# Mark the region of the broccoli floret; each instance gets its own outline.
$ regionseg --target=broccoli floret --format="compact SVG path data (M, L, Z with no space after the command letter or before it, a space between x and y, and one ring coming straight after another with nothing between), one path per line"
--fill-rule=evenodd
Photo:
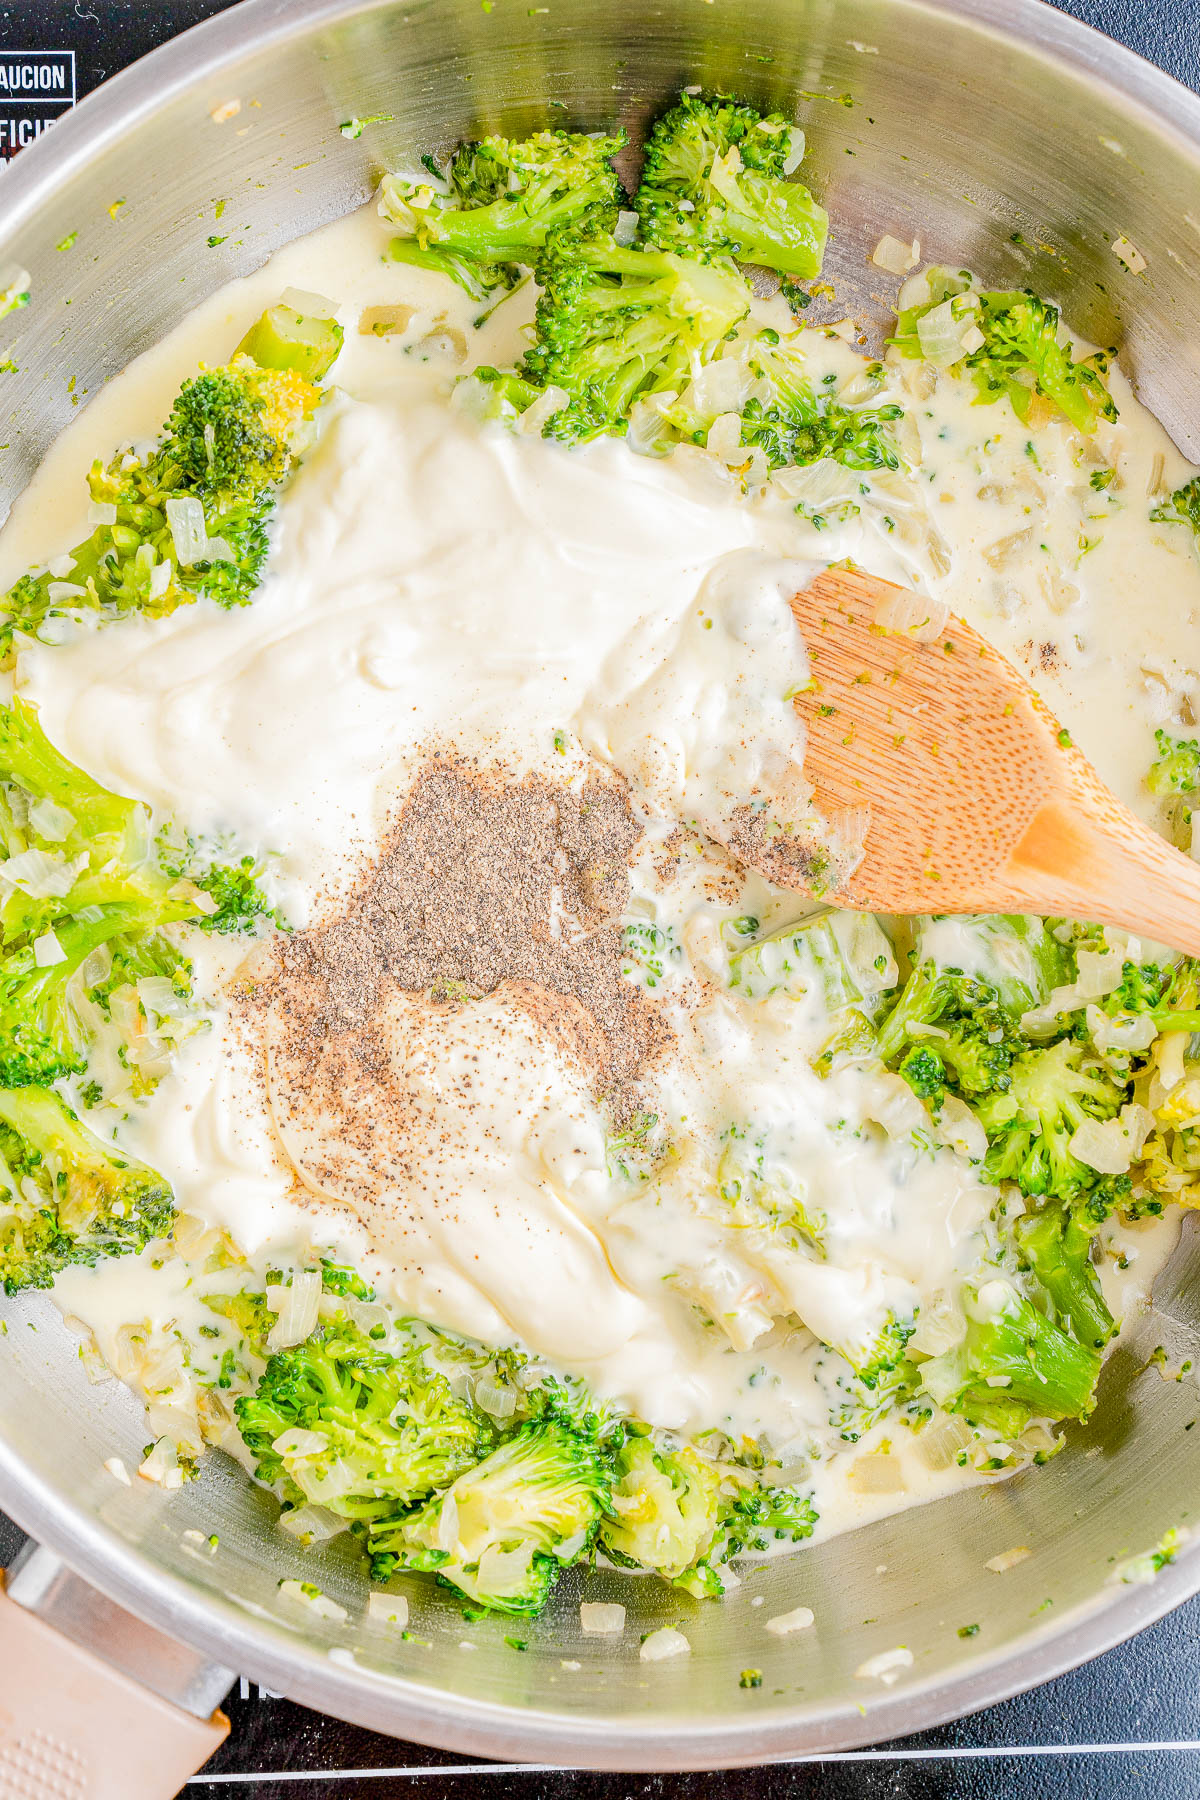
M799 1542L812 1535L819 1518L811 1497L787 1486L769 1487L757 1481L740 1489L724 1521L725 1537L721 1557L722 1561L743 1552L765 1552L780 1542Z
M723 1147L716 1170L718 1196L729 1212L730 1222L739 1228L766 1229L778 1232L823 1257L826 1220L823 1212L807 1203L802 1185L798 1184L785 1164L774 1159L768 1152L765 1132L748 1125L733 1124L721 1135Z
M264 872L262 862L249 853L230 863L219 860L230 850L225 840L204 840L170 825L159 832L156 839L157 866L174 883L185 883L208 896L208 909L200 911L193 923L208 934L233 935L253 933L264 925L287 931L291 927L281 911L272 907L259 881Z
M210 934L231 935L251 933L265 922L281 930L289 929L288 923L279 910L271 906L258 881L262 865L250 854L234 865L217 865L196 877L196 886L217 903L217 910L194 921L200 929Z
M1172 493L1169 498L1151 511L1151 521L1158 522L1187 524L1200 539L1200 475L1193 478ZM1167 735L1159 731L1158 736L1160 741Z
M23 932L31 935L89 907L138 907L143 928L205 916L192 899L173 890L175 883L150 852L147 811L140 803L110 792L61 754L43 732L36 710L18 696L7 706L0 705L0 780L11 790L4 811L4 846L10 860L26 850L40 851L55 866L39 880L17 883L0 908L5 939L10 942ZM11 789L23 795L19 816L12 803ZM50 886L49 873L60 890L57 894L40 891ZM36 895L23 892L24 885L39 888Z
M1070 959L1040 919L1018 915L981 915L956 919L950 945L956 962L938 957L937 917L914 920L916 939L913 970L879 1030L878 1054L889 1067L900 1067L915 1042L926 1055L913 1061L912 1075L934 1092L946 1076L962 1082L964 1092L975 1095L1003 1085L1012 1049L1022 1041L1018 1024L1024 1014L1044 1002L1053 988L1069 980ZM948 1039L923 1037L920 1029L932 1025L948 1032ZM943 1062L943 1075L939 1078L934 1058Z
M1004 1436L1016 1436L1031 1416L1086 1419L1091 1412L1101 1364L1099 1351L1076 1341L1006 1281L998 1277L966 1292L966 1332L958 1345L921 1365L921 1380L930 1397L947 1411L963 1413L971 1422L999 1429Z
M942 1028L946 1035L918 1041L899 1062L898 1069L919 1096L938 1106L948 1085L967 1100L1008 1089L1015 1041L1010 1020L999 1006L985 999L972 1015L956 1018Z
M870 1391L893 1391L907 1380L908 1363L906 1347L915 1330L915 1319L902 1320L891 1315L864 1349L840 1352L852 1363L858 1381Z
M1150 792L1161 798L1194 793L1200 786L1200 741L1186 738L1172 739L1166 731L1160 729L1155 732L1158 755L1144 779Z
M348 1521L363 1524L369 1538L377 1527L392 1526L415 1504L471 1466L490 1445L486 1418L454 1394L446 1376L431 1365L425 1347L416 1344L395 1355L375 1343L342 1317L324 1321L303 1344L270 1356L253 1395L239 1397L235 1407L240 1433L255 1459L258 1478L279 1487L290 1504L319 1503Z
M8 705L0 707L0 781L18 786L36 800L49 800L71 815L66 822L88 846L95 846L100 853L127 854L128 836L142 810L138 803L109 791L62 755L42 730L36 709L17 695Z
M144 456L121 451L106 465L97 460L87 478L93 502L112 509L112 522L99 524L70 554L71 568L61 581L45 571L22 577L0 603L8 621L0 628L0 652L11 654L14 632L36 637L49 618L90 616L102 624L137 612L156 618L204 595L227 607L248 603L261 579L268 548L267 527L278 485L289 472L320 395L293 367L260 368L249 356L238 356L228 367L206 370L182 387L156 448Z
M7 1191L0 1195L0 1281L9 1294L27 1287L49 1287L58 1271L74 1263L93 1264L101 1257L135 1253L153 1238L168 1236L175 1216L170 1186L152 1169L122 1156L93 1137L54 1091L28 1085L17 1089L0 1089L0 1176Z
M680 254L705 257L732 255L806 280L820 274L828 227L828 215L803 185L784 178L794 135L786 118L776 114L765 116L723 95L707 98L683 94L678 104L657 122L647 142L640 186L633 202L644 240Z
M526 355L521 372L538 387L561 387L569 401L545 423L543 435L579 443L603 434L623 435L627 429L629 410L641 396L666 389L679 390L750 308L750 290L733 268L702 264L670 253L619 245L610 238L581 239L561 234L549 240L537 270L542 289L537 308L535 341Z
M1116 420L1117 409L1093 360L1073 361L1071 346L1058 341L1059 310L1028 291L978 291L968 275L935 269L925 272L932 298L899 313L893 343L905 356L934 359L943 366L962 367L974 376L980 402L991 402L1007 396L1019 418L1026 419L1035 393L1056 407L1083 433L1093 433L1099 420Z
M502 371L490 366L484 365L475 369L465 379L471 386L474 398L471 410L480 420L497 420L512 423L531 406L538 397L538 389L530 382L511 371ZM461 386L455 391L461 395L464 391Z
M321 1258L322 1290L338 1297L355 1299L361 1302L373 1302L376 1297L375 1290L352 1267L336 1264L331 1259Z
M900 458L889 428L904 412L896 402L876 407L846 407L827 386L815 387L803 371L803 356L770 341L774 334L766 334L755 342L748 361L757 380L770 382L774 397L765 400L755 396L747 400L742 413L742 442L745 447L761 446L772 466L807 465L827 457L852 470L898 469Z
M102 908L99 918L69 921L54 933L60 960L40 967L35 948L27 942L0 959L0 1085L11 1088L33 1085L49 1086L66 1075L83 1073L87 1066L86 1047L69 992L70 985L92 950L140 928L140 910L130 907ZM91 992L98 993L103 985L98 982Z
M766 1551L774 1541L797 1541L811 1535L817 1518L810 1499L789 1488L768 1489L744 1468L708 1461L688 1445L666 1450L642 1429L631 1429L618 1454L609 1515L600 1523L599 1544L616 1563L651 1570L699 1598L719 1598L726 1588L719 1572L720 1566L743 1551Z
M0 1080L4 1085L49 1084L65 1075L83 1073L97 1036L113 1033L134 1095L148 1093L160 1070L161 1042L141 1054L152 1031L149 1010L158 996L160 1016L180 1014L175 1002L191 995L191 971L185 953L162 929L179 922L217 930L249 929L260 916L278 924L254 880L253 858L234 868L188 868L164 848L165 833L152 843L146 807L111 792L65 758L46 738L34 709L18 698L0 709L0 840L10 878L0 912ZM177 1040L181 1030L175 1022L168 1035ZM86 969L86 991L75 979Z
M851 1008L873 1017L882 1007L884 996L897 977L891 944L872 914L836 911L790 924L746 943L729 956L729 986L745 998L756 1002L781 992L794 1000L811 991L818 994L832 1018Z
M233 1294L213 1293L202 1296L203 1304L212 1311L230 1322L254 1355L264 1360L268 1358L267 1340L276 1322L276 1314L269 1308L265 1293L243 1290Z
M860 1343L844 1342L830 1346L850 1368L851 1373L836 1376L836 1386L840 1397L831 1410L830 1422L847 1442L854 1442L899 1403L910 1399L919 1385L919 1373L906 1349L916 1327L915 1316L903 1320L891 1314L874 1336Z
M610 160L625 144L624 134L602 138L547 129L521 141L493 136L461 147L452 160L445 185L390 174L383 182L380 204L381 215L402 230L389 249L391 259L427 267L456 280L474 299L516 280L516 265L531 263L552 232L566 228L604 233L615 226L622 191Z
M408 1518L370 1530L374 1575L380 1579L399 1569L436 1572L438 1578L478 1604L505 1613L533 1615L542 1609L562 1568L578 1560L593 1543L612 1490L612 1460L595 1438L579 1434L554 1417L523 1425L488 1456Z
M1047 1047L1026 1051L1013 1061L1009 1092L982 1098L976 1110L991 1143L983 1168L991 1181L1015 1180L1026 1194L1071 1199L1096 1184L1096 1172L1073 1155L1069 1147L1072 1136L1086 1121L1114 1118L1126 1095L1104 1070L1082 1067L1086 1046L1068 1037Z
M707 1567L706 1558L719 1534L728 1504L724 1471L686 1446L670 1451L657 1447L650 1435L629 1434L618 1453L610 1514L600 1524L599 1541L605 1553L618 1563L648 1569L693 1591L721 1593L720 1578Z
M1092 1350L1102 1350L1118 1327L1104 1300L1092 1261L1092 1239L1110 1207L1090 1197L1080 1207L1070 1207L1059 1201L1049 1201L1036 1212L1024 1213L1013 1227L1013 1240L1029 1269L1049 1295L1058 1325Z

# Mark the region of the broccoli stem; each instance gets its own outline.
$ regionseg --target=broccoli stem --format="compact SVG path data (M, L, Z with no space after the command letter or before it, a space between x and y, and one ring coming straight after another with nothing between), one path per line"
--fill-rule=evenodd
M333 316L303 313L281 301L263 313L238 344L235 354L248 356L261 367L276 370L292 370L313 384L323 379L340 353L344 336L343 328Z

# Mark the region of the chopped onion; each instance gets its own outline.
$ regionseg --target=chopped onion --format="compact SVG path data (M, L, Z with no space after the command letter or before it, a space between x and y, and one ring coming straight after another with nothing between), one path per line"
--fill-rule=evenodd
M872 1453L860 1457L852 1464L850 1472L855 1479L860 1491L868 1493L893 1493L903 1491L906 1486L898 1457L885 1453Z
M638 212L621 209L618 213L613 233L614 242L626 248L634 243L639 222Z
M683 390L680 399L682 410L712 416L728 412L740 413L753 388L759 387L759 379L753 378L739 355L725 355L709 363L697 371ZM773 384L769 384L768 400L774 396Z
M33 946L35 965L39 968L50 967L67 960L66 953L63 949L59 940L52 929L48 929L35 940Z
M348 1529L347 1521L320 1505L306 1504L281 1513L278 1521L280 1529L296 1538L310 1543L326 1540Z
M266 1293L268 1306L279 1315L267 1339L267 1347L272 1351L283 1350L302 1342L311 1334L318 1321L322 1280L319 1271L297 1271L290 1286L268 1287Z
M282 1456L306 1457L320 1453L329 1447L329 1436L323 1432L296 1427L283 1431L272 1443L272 1449Z
M811 1609L805 1606L799 1606L789 1612L772 1617L765 1622L765 1630L772 1635L781 1636L810 1628L814 1623L814 1614Z
M771 466L765 451L757 445L751 448L743 469L743 480L747 489L759 489L765 487L771 475Z
M520 434L538 436L542 435L544 426L570 403L570 394L560 386L550 385L541 392L538 397L517 419L515 428Z
M52 605L60 605L85 596L88 590L82 585L63 580L49 581L47 588L47 595Z
M169 497L165 503L165 510L178 562L186 569L206 558L207 528L202 503L193 495Z
M0 880L36 899L61 898L69 893L87 860L86 853L70 861L57 854L31 849L0 863Z
M1123 976L1124 957L1118 952L1108 950L1096 952L1081 948L1076 955L1078 973L1077 988L1088 998L1102 998L1120 986Z
M1103 1174L1121 1174L1127 1172L1131 1163L1140 1153L1155 1123L1153 1114L1142 1106L1130 1104L1123 1107L1118 1117L1105 1121L1088 1119L1076 1130L1069 1142L1069 1150L1077 1159Z
M1005 1552L998 1554L987 1560L984 1566L991 1572L1000 1573L1006 1572L1032 1556L1032 1552L1027 1546L1018 1546Z
M301 1462L295 1464L290 1472L293 1479L309 1500L324 1506L331 1506L349 1494L361 1491L362 1475L345 1459L339 1458L329 1465Z
M161 598L166 592L170 585L174 566L168 558L155 564L151 574L148 591L149 598L154 599Z
M382 1326L386 1334L392 1330L392 1319L386 1308L380 1302L364 1302L351 1297L325 1296L322 1300L322 1309L326 1298L333 1302L333 1310L344 1309L364 1336L370 1337Z
M76 563L74 555L70 553L65 553L47 564L47 573L57 581L66 581L76 567Z
M905 274L917 265L920 255L919 241L904 242L891 235L884 235L877 244L871 256L872 263L890 273Z
M947 1093L942 1102L937 1122L937 1133L940 1141L974 1162L982 1161L988 1150L987 1135L977 1116L962 1099Z
M706 448L728 465L744 460L741 448L741 418L737 412L723 412L715 418L707 433Z
M409 1603L406 1596L372 1589L368 1596L367 1615L372 1621L403 1629L407 1627L409 1616Z
M978 297L969 294L955 296L941 302L917 319L917 333L923 356L936 367L950 368L967 353L964 339L975 326L974 313L978 306Z
M182 1471L179 1466L178 1454L174 1443L167 1437L162 1437L152 1446L151 1450L139 1466L138 1473L142 1478L166 1487L182 1486Z
M74 827L74 818L70 812L47 798L40 798L29 807L29 821L37 835L51 842L62 843Z
M965 1334L966 1322L959 1308L953 1304L945 1292L939 1290L928 1304L922 1305L917 1318L916 1327L909 1341L909 1348L920 1355L938 1356L955 1347ZM922 1448L926 1448L940 1426L932 1426L925 1431L918 1440ZM956 1439L962 1420L948 1421L954 1426ZM954 1448L962 1447L959 1439Z
M190 1000L178 992L170 979L166 977L142 977L136 984L135 990L142 1006L148 1016L152 1013L161 1018L180 1016L190 1011Z
M219 561L236 562L236 551L226 538L218 537L207 537L204 548L204 559L211 562Z
M789 146L782 165L784 176L792 175L803 159L806 146L805 132L797 126L792 126L787 129Z
M949 617L949 607L945 602L926 598L904 589L898 589L893 593L886 594L875 606L872 623L875 628L889 634L903 635L916 642L933 642L943 634Z
M1101 1053L1110 1049L1129 1051L1136 1049L1149 1049L1159 1034L1159 1028L1148 1013L1118 1013L1115 1019L1098 1006L1088 1006L1086 1014L1088 1034Z
M456 1547L458 1539L458 1509L457 1500L453 1492L449 1491L444 1496L440 1510L437 1529L435 1535L435 1548L449 1552Z
M128 1487L132 1487L132 1480L123 1461L120 1457L114 1456L104 1460L103 1466L106 1471L122 1484Z
M474 1394L475 1403L493 1418L502 1420L512 1417L516 1407L516 1396L511 1387L497 1384L486 1374L475 1383Z
M324 297L313 292L291 287L284 289L280 297L280 304L290 308L297 313L312 319L330 319L336 316L337 306Z
M1145 272L1148 266L1146 258L1125 235L1121 234L1113 242L1111 246L1113 253L1129 272L1136 275Z
M117 521L117 508L115 503L92 501L87 510L87 520L90 525L97 526L113 526Z
M913 1653L905 1647L899 1646L893 1649L879 1653L863 1662L855 1671L856 1678L869 1679L877 1678L889 1686L898 1679L902 1671L912 1666L914 1661Z
M615 1603L593 1603L583 1602L579 1609L581 1628L585 1633L595 1635L619 1635L625 1628L626 1610L623 1604Z
M279 1584L279 1594L282 1599L304 1607L317 1617L338 1624L345 1623L348 1617L347 1610L310 1584L294 1579L284 1579Z
M527 1540L508 1551L493 1545L487 1548L479 1558L478 1575L479 1586L487 1592L500 1594L520 1587L526 1580L534 1553L533 1543Z
M670 1626L651 1632L641 1644L639 1655L642 1661L658 1661L677 1656L690 1654L690 1642L682 1633Z
M708 179L714 189L734 210L742 210L743 199L737 183L737 177L744 167L740 151L736 145L731 145L726 153L715 156L709 172Z
M915 1131L928 1129L929 1116L907 1081L901 1076L889 1073L882 1073L872 1078L869 1083L865 1107L866 1116L882 1127L889 1138L896 1140L905 1139Z

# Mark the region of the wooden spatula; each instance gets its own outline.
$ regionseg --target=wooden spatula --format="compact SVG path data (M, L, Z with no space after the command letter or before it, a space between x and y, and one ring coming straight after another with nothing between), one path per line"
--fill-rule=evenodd
M928 643L874 622L915 599L904 590L856 571L831 567L791 602L811 662L812 686L795 700L809 735L804 769L824 815L866 807L871 812L864 861L831 899L850 908L893 913L1019 912L1057 915L1118 926L1200 956L1200 866L1168 845L1115 798L1024 678L971 627L955 617Z

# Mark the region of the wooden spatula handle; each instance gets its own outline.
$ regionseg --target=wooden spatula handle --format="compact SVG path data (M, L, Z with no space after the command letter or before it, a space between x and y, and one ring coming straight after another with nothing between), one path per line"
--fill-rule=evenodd
M1055 798L1038 809L1002 872L1021 910L1095 921L1123 928L1200 957L1200 866L1184 853L1172 848L1105 791L1100 795L1078 796L1070 807Z

